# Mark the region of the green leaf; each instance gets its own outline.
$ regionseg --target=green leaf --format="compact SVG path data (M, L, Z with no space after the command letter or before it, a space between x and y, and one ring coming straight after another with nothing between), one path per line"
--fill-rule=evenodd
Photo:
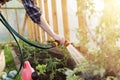
M39 70L40 74L43 74L44 75L46 71L46 66L48 65L44 64L46 65L42 64L43 65L38 64L40 65L36 66L36 69Z

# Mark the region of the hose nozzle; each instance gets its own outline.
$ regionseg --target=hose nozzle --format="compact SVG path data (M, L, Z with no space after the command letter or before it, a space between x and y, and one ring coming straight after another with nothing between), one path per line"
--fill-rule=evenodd
M71 43L69 41L65 41L64 46L66 47Z
M60 44L60 42L56 40L53 42L53 47L59 46ZM65 48L66 47L70 44L70 42L66 40L64 44Z

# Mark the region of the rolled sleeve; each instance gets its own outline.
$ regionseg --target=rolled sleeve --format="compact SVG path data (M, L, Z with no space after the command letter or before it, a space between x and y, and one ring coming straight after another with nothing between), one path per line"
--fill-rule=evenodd
M26 12L32 20L34 22L38 24L40 24L40 20L41 12L39 8L37 6L33 1L34 0L22 0L22 2L26 11Z

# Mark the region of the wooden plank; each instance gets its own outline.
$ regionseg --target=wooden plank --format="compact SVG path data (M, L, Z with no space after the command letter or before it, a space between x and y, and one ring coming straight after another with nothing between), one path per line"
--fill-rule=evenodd
M54 32L58 34L59 33L58 28L58 20L57 15L56 4L56 0L51 0L52 5L51 3L52 7L52 14L53 20Z
M49 22L49 18L48 5L48 0L44 0L44 7L45 13L45 17L47 21L48 24Z
M15 9L15 10L16 22L18 33L20 33L19 24L18 20L18 16L17 9Z
M40 29L40 33L41 37L40 38L41 42L45 41L45 34L44 30ZM39 6L42 12L43 8L42 0L38 0Z
M32 27L32 22L30 18L29 17L27 21L28 23L28 29L29 39L32 40L33 40Z
M64 31L64 35L67 40L70 40L69 34L70 36L70 34L68 22L68 17L67 4L67 0L61 0L62 10L63 23Z
M39 26L36 25L36 32L37 36L36 34L36 40L39 41L40 39L40 33Z
M35 39L36 41L40 41L40 26L36 24L35 25Z
M39 32L39 28L36 23L33 24L34 32L34 40L37 41L38 41L38 37L39 33L37 32ZM34 0L34 1L37 5L39 8L39 0Z
M8 10L6 8L5 12L7 21L8 21ZM12 41L10 40L12 40L11 35L8 31L8 35L10 39L9 38L11 44ZM6 7L7 7L6 3L5 6Z
M45 17L48 24L49 24L49 18L48 5L48 0L44 0L44 5ZM50 40L50 37L47 33L47 39Z
M83 42L81 42L84 46L87 41L87 27L86 29L87 24L86 26L85 13L83 11L79 11L79 12L78 15L78 21L79 29L81 29L81 33L80 31L81 35L82 37L83 35L83 40L80 40ZM83 8L81 9L85 9L85 1L83 0L77 0L77 5L78 11L79 9L79 6Z
M32 32L32 40L35 41L35 25L33 21L32 22L32 26L31 24Z
M16 20L16 24L18 33L20 33L19 24L18 20L18 16L17 9L15 9ZM20 42L20 39L19 40Z
M33 37L34 39L32 40L36 41L36 28L34 22L32 27L33 33Z
M28 18L28 15L26 13L24 19L23 23L22 30L21 34L24 36L26 26L26 22Z
M41 31L40 26L36 24L35 26L36 28L36 41L41 41L40 32Z
M15 7L17 6L13 7L5 7L7 6L1 8L2 10L5 9L10 9L8 10L12 9L10 10L15 9L24 9L24 7Z
M30 21L31 25L29 25L31 29L30 30L31 40L36 41L37 40L36 35L37 35L36 32L36 23L34 23L31 19L31 23ZM33 1L36 3L36 0ZM28 22L28 24L29 24L29 23Z
M37 31L36 29L37 33L36 31L37 35L37 41L40 41L40 27L37 25L36 24L37 29L36 27ZM41 9L40 5L42 5L41 0L37 0L36 3L37 1L38 8L39 6L41 11Z

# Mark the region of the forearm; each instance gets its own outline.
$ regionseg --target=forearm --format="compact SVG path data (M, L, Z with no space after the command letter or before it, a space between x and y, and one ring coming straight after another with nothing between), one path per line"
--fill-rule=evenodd
M44 19L43 15L41 15L40 20L41 21L39 25L40 25L41 28L45 31L52 37L55 39L55 37L56 35L50 27L50 26L47 22L45 18Z

